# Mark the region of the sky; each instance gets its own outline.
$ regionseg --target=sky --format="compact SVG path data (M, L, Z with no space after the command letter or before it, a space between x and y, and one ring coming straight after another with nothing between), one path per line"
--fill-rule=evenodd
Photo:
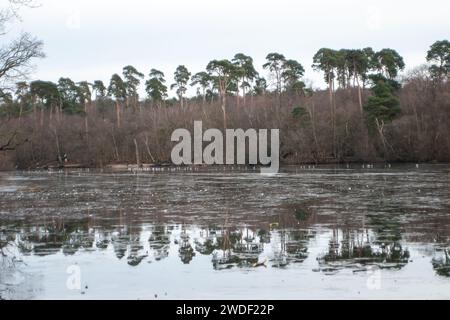
M113 73L121 73L123 66L132 65L147 76L152 67L164 71L169 86L173 81L173 73L178 65L183 64L193 73L204 70L208 62L213 59L230 59L239 51L253 57L258 71L263 75L268 76L261 66L269 52L283 53L287 58L297 60L306 68L305 79L315 87L324 87L322 74L312 70L312 57L319 48L326 47L337 49L373 47L376 51L385 48L394 48L404 57L408 69L425 63L426 51L433 42L450 38L450 0L409 1L397 0L358 1L348 0L316 0L312 1L294 0L126 0L38 0L39 8L21 10L21 21L12 26L9 37L24 30L44 41L47 58L37 61L37 68L31 79L56 81L62 76L71 78L76 81L101 79L107 84Z

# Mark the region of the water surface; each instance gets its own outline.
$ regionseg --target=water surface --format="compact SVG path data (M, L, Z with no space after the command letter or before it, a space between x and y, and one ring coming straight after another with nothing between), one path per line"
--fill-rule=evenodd
M263 176L252 170L224 170L220 168L198 171L166 168L162 170L138 173L115 173L78 171L56 172L17 172L0 174L0 296L4 299L323 299L431 299L450 299L450 178L450 165L415 166L403 165L387 168L367 169L357 166L352 168L310 167L285 167L279 175Z

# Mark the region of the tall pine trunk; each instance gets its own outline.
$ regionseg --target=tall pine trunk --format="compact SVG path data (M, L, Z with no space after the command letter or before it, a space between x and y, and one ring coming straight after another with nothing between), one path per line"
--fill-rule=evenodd
M120 107L120 103L117 99L116 104L116 113L117 127L120 128L121 126L121 122Z

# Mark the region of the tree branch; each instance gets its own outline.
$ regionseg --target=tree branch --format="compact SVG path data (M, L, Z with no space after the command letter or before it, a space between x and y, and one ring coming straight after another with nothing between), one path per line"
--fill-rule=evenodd
M14 143L14 141L17 135L18 135L17 131L13 133L5 144L1 145L0 146L0 152L5 151L12 151L16 150L16 148L25 143L28 142L28 139L23 140L23 141L18 143Z

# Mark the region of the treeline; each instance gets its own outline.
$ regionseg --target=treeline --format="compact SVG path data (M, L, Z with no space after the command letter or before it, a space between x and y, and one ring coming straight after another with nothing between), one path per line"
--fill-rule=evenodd
M270 53L263 67L268 73L267 80L257 72L251 57L238 53L230 60L214 60L208 63L205 71L192 74L184 65L177 68L170 88L176 91L178 99L167 99L168 85L162 72L152 68L147 79L134 66L125 66L121 75L115 73L107 85L98 80L91 83L84 81L76 83L68 78L62 78L56 83L46 81L18 82L14 90L1 92L0 151L8 151L8 163L20 168L41 167L69 162L98 167L113 163L169 163L172 144L169 137L176 128L191 128L194 120L203 120L204 128L279 128L281 132L282 163L367 161L450 161L450 83L450 41L444 40L433 43L426 57L429 64L399 80L399 73L406 67L403 59L393 48L375 52L372 48L335 50L326 48L320 49L313 58L313 68L323 73L328 90L312 90L303 80L305 70L301 63L277 53ZM197 89L197 95L191 98L186 95L189 85ZM139 87L144 84L147 97L139 97Z

